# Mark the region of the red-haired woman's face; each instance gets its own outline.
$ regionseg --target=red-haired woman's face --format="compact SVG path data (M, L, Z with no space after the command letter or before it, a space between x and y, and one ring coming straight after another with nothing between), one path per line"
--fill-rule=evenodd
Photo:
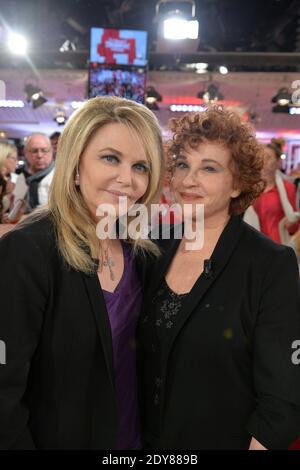
M231 199L239 196L241 190L234 188L234 180L232 172L230 168L231 160L231 154L229 150L217 142L200 143L196 149L186 148L176 159L175 167L172 181L172 185L176 201L182 206L185 204L192 204L193 208L193 219L196 214L196 204L203 204L205 218L214 217L223 217L228 215Z

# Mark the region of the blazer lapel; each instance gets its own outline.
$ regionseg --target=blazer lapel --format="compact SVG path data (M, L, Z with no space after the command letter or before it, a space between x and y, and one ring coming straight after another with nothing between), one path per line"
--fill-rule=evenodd
M212 275L208 277L203 272L196 282L182 307L179 318L166 343L164 350L167 356L164 361L166 366L168 356L172 346L178 334L194 310L201 301L204 296L220 275L228 262L234 249L240 238L242 228L241 219L237 216L232 216L222 233L218 241L211 258L212 266Z
M115 388L114 374L113 361L113 355L112 340L111 329L107 311L105 302L104 298L97 274L90 274L92 275L83 274L84 281L86 286L92 309L94 315L97 328L103 348L105 359L111 382L113 388Z
M145 297L144 305L147 306L150 299L152 299L155 293L161 284L163 278L176 252L182 238L174 238L176 232L181 233L181 228L182 224L178 227L174 226L170 234L171 239L162 240L160 243L160 247L162 254L158 261L155 262L154 269L150 273L149 285L147 287L147 293Z

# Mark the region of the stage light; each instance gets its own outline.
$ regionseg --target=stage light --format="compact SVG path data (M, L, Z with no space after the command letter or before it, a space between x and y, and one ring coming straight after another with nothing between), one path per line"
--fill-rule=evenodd
M26 39L23 35L16 33L11 32L10 34L9 32L7 44L9 49L11 53L18 55L25 55L27 51L28 45L28 43Z
M172 0L159 0L156 7L156 15L163 23L163 37L166 39L176 40L193 39L198 39L199 23L195 18L195 0L189 0L176 1Z
M23 108L24 106L24 102L21 100L0 100L0 107L11 108Z
M55 115L54 120L59 125L64 125L66 123L67 119L67 117L64 110L58 110Z
M33 108L35 109L41 106L48 101L43 95L43 91L38 87L34 85L30 84L27 84L24 89L24 90L26 94L26 99L28 103L32 103Z
M277 94L273 97L272 98L271 102L276 103L280 106L287 106L291 101L291 94L286 87L283 87L278 90Z
M198 39L199 22L195 20L193 21L189 21L185 19L173 17L168 19L164 20L164 27L163 25L164 37L166 39L176 40L193 39Z
M213 103L219 100L223 100L224 99L224 95L219 92L219 90L218 86L212 83L210 83L207 88L206 88L198 93L196 97L201 98L203 99L205 103Z
M219 67L219 72L223 75L229 74L228 73L228 68L225 66L223 65Z
M162 97L158 91L152 86L148 86L146 92L146 105L149 109L154 110L159 110L159 108L157 102L161 102L162 101Z

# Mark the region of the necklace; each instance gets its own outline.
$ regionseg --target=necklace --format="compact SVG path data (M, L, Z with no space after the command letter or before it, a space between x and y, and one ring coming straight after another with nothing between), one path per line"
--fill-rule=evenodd
M102 266L110 268L109 269L110 274L110 278L113 282L115 279L115 275L112 268L116 265L115 264L112 258L109 256L108 251L108 247L105 249L103 249L104 255L104 261L102 262ZM99 273L99 268L98 271Z

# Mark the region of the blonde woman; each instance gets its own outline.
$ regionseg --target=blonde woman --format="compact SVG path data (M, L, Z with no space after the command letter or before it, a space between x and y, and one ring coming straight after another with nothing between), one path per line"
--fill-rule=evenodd
M91 99L72 116L60 138L48 209L44 209L28 217L19 228L9 233L0 241L0 268L2 305L0 323L1 339L7 347L7 360L0 372L0 447L4 449L139 449L139 432L137 402L134 337L142 295L141 272L136 265L140 252L157 254L157 250L150 240L99 240L96 231L96 209L102 203L117 209L119 200L127 197L128 207L138 201L147 207L157 199L161 179L162 159L162 146L160 128L154 115L145 107L128 100L112 97Z
M9 209L11 202L11 198L14 187L11 176L15 172L17 164L17 150L16 146L10 143L5 141L0 141L0 179L1 183L0 196L0 223L4 212Z

